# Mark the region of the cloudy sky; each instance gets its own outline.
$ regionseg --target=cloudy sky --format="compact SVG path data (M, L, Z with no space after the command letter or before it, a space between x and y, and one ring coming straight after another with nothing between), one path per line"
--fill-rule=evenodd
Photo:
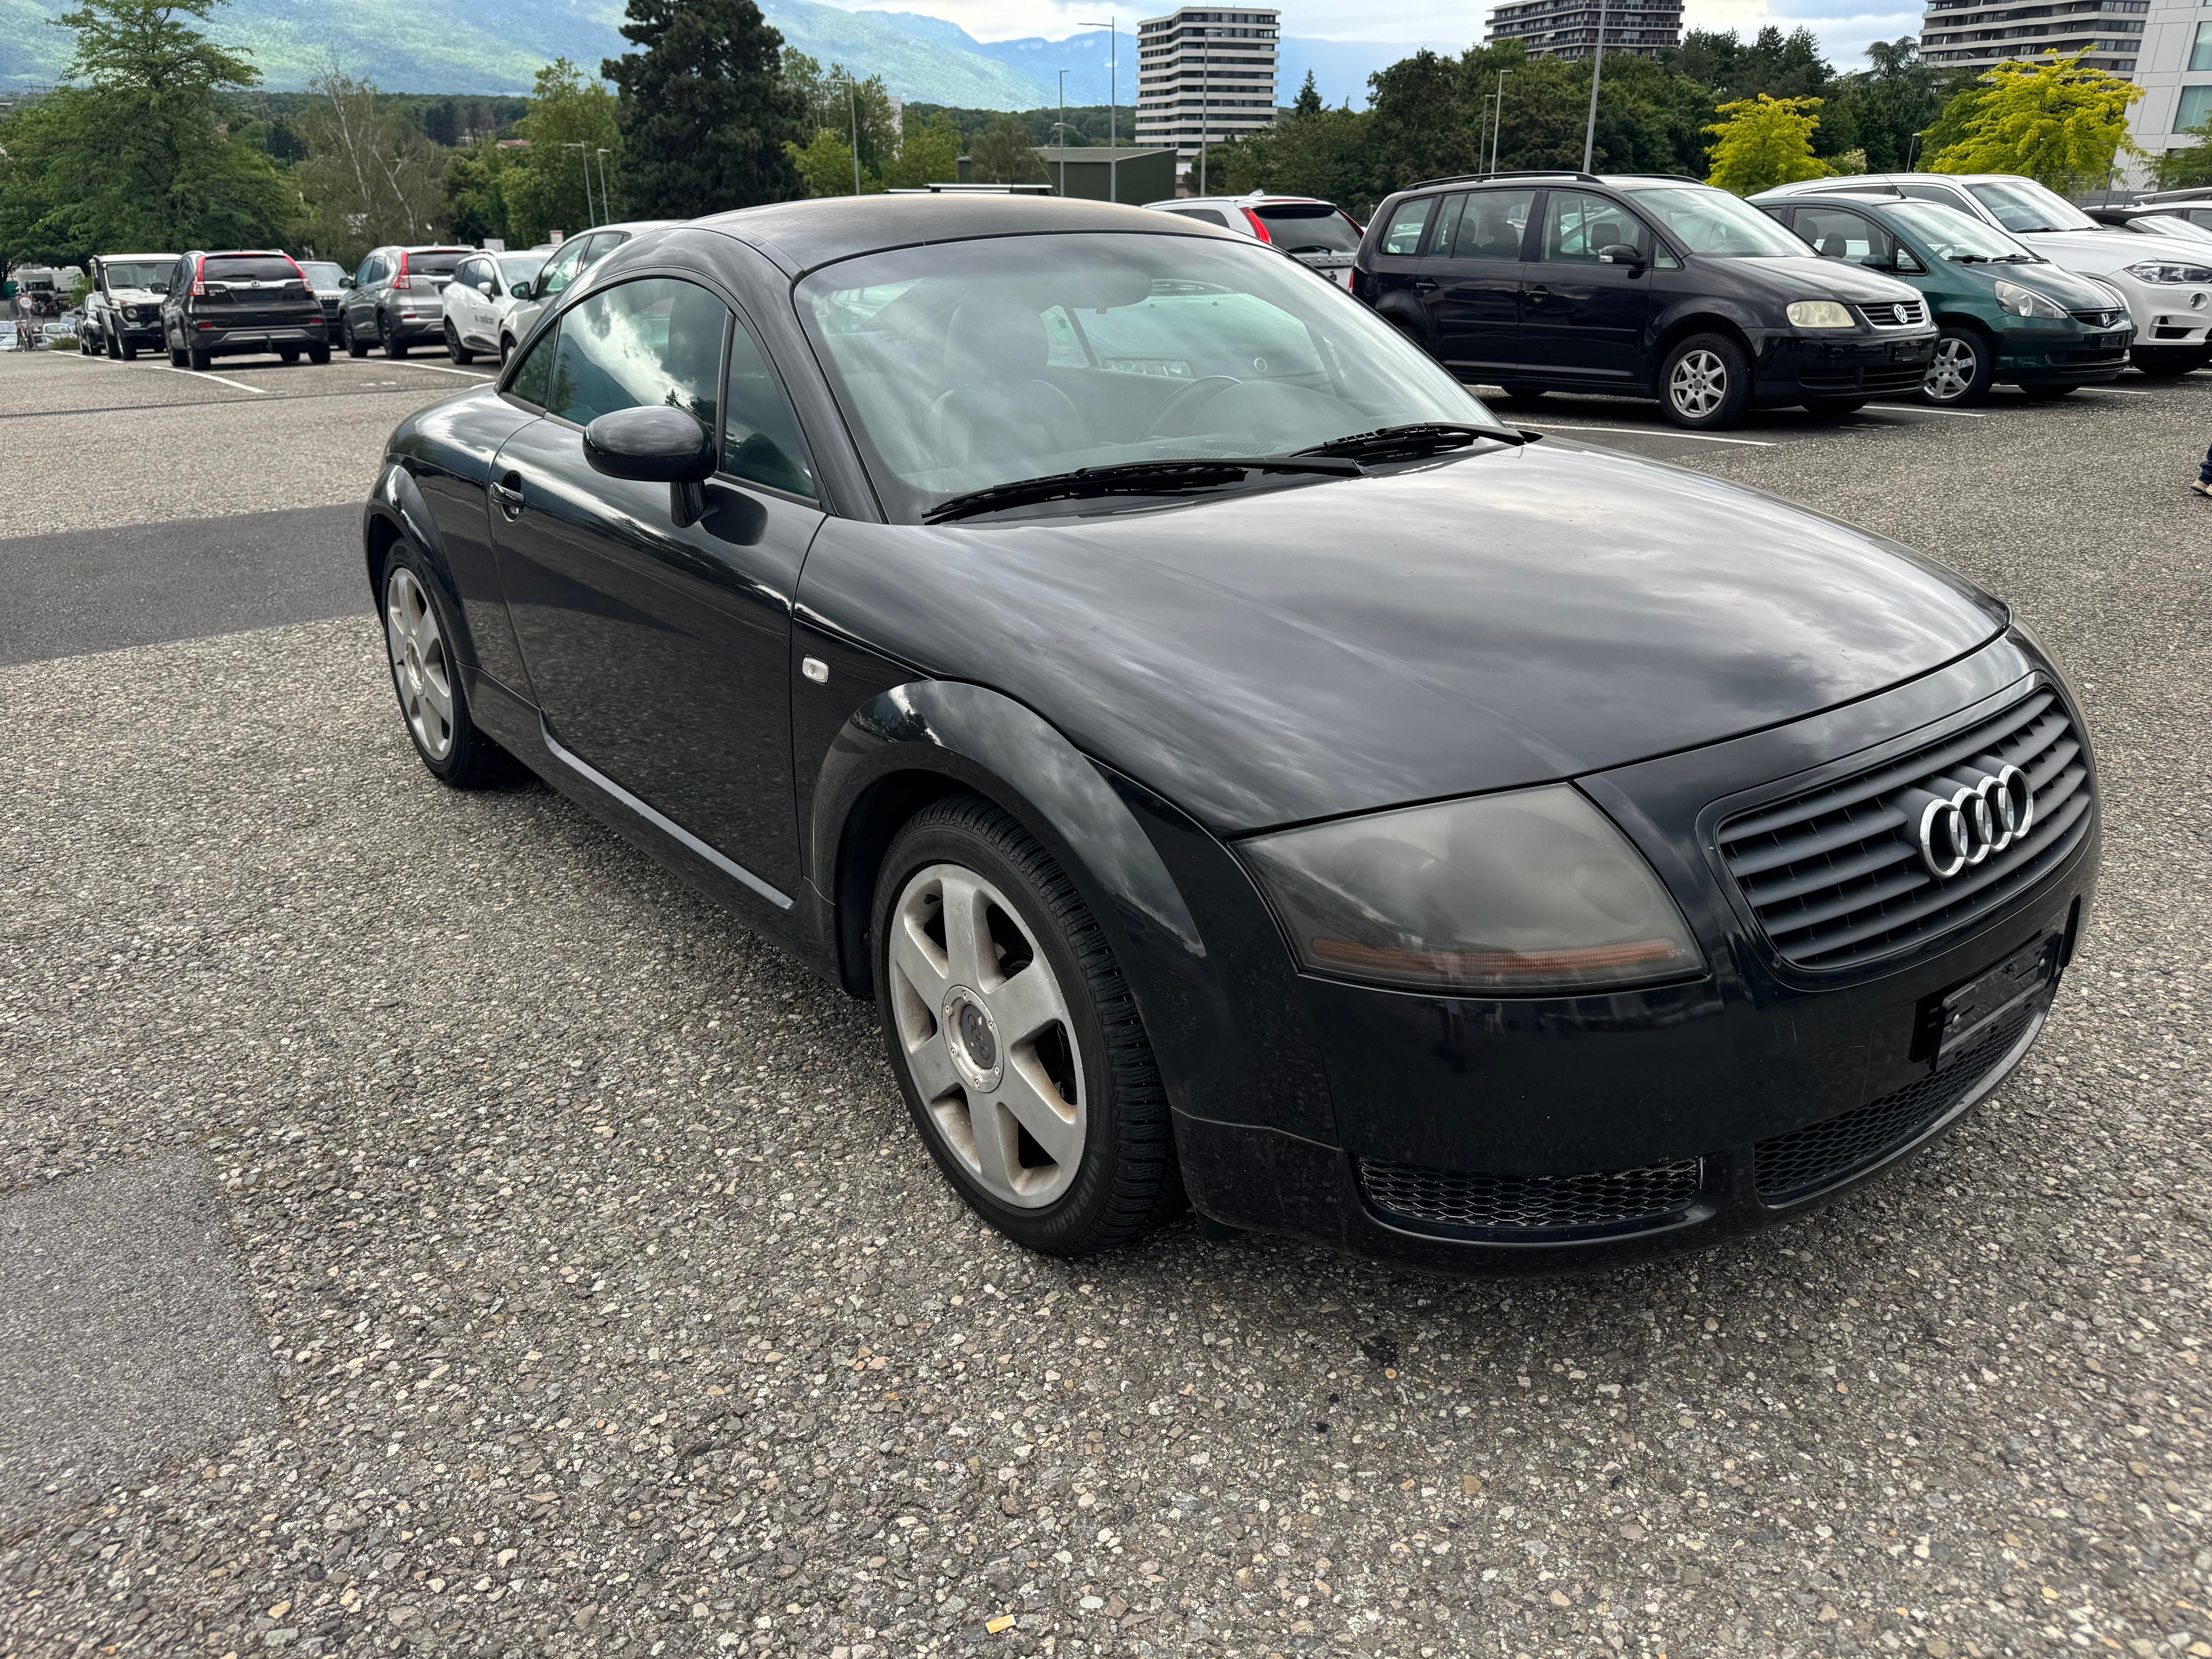
M1285 33L1331 39L1414 42L1455 49L1480 37L1490 7L1444 3L1444 0L1283 0ZM1686 0L1686 27L1753 30L1770 21L1786 29L1809 26L1821 40L1826 56L1842 70L1860 69L1866 42L1918 33L1921 9L1855 11L1852 0ZM1082 21L1112 15L1079 0L830 0L850 9L887 9L924 13L956 21L979 39L993 40L1039 35L1060 39ZM1119 13L1126 29L1138 17L1170 10L1177 0L1152 0ZM1895 4L1897 0L1857 0L1860 4Z

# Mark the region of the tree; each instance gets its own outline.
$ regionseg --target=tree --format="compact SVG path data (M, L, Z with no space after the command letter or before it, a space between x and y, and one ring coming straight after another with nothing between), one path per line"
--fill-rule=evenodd
M626 152L617 124L617 100L601 85L586 82L580 70L563 58L539 70L533 83L532 107L516 128L529 143L503 171L500 188L514 240L524 246L550 240L553 231L571 232L623 216ZM599 200L602 171L617 198L612 204ZM684 216L714 208L678 209Z
M1814 143L1820 154L1832 156L1830 143L1841 149L1854 143L1866 152L1868 171L1905 171L1922 159L1920 139L1935 123L1945 105L1941 74L1920 58L1917 40L1907 35L1891 42L1875 41L1867 48L1869 70L1836 80Z
M1809 112L1824 101L1817 97L1777 99L1765 94L1723 105L1717 112L1723 121L1706 129L1716 136L1708 183L1746 197L1787 182L1830 176L1832 170L1814 155L1812 137L1820 118Z
M927 184L956 181L961 146L958 129L950 117L940 112L925 120L909 110L900 136L897 154L885 174L885 183L893 188L919 188Z
M1942 173L2000 173L2026 175L2065 194L2106 184L2122 155L2140 158L2145 154L2127 134L2128 109L2144 95L2144 88L2107 71L2085 65L2079 52L2068 58L2048 53L2033 64L2014 61L2000 64L1980 77L1978 87L1960 93L1952 102L1966 105L1950 127L1958 136L1929 159L1929 170Z
M443 173L444 216L449 233L455 240L479 245L489 239L509 240L509 222L501 185L512 152L503 149L488 134L447 155Z
M263 148L267 129L252 125L233 133L219 123L218 95L258 84L260 74L246 58L208 39L191 21L207 21L219 0L89 0L53 21L76 33L70 85L20 109L0 129L0 258L74 260L116 246L166 247L280 245L297 233L300 202Z
M857 194L880 193L884 187L880 177L860 167L856 173L853 149L846 137L824 127L806 147L787 143L786 155L802 179L805 194L811 198L848 196Z
M2196 139L2195 144L2167 149L2157 158L2154 168L2155 182L2160 189L2176 189L2212 186L2212 119L2203 125L2185 130L2185 136Z
M780 76L782 40L751 0L629 0L621 33L638 49L603 63L601 72L618 88L619 124L630 158L625 179L629 199L641 213L684 218L802 196L805 185L785 147L807 137L800 94Z
M294 168L294 177L311 206L313 246L321 256L350 264L376 246L434 240L447 205L441 179L444 153L416 127L382 104L374 83L346 76L334 58L309 83L318 100L298 118L309 156Z
M803 112L803 130L808 136L831 131L850 148L856 125L863 173L883 173L889 168L900 143L900 125L880 75L862 82L834 61L826 73L816 59L787 46L781 56L784 82L800 95Z
M1321 113L1324 106L1317 88L1315 72L1309 69L1292 106L1293 116L1306 117Z
M991 124L975 142L970 153L972 179L978 183L1048 183L1048 170L1036 153L1031 130L1012 115L1004 115Z

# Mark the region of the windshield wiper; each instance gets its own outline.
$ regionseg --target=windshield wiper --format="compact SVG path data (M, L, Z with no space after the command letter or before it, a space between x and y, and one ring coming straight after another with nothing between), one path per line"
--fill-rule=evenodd
M940 523L1011 506L1127 494L1149 495L1216 487L1253 472L1314 473L1344 477L1364 476L1365 470L1357 460L1319 455L1231 458L1175 458L1081 468L1073 471L1006 483L952 497L932 510L923 522Z
M1535 440L1537 435L1506 427L1447 422L1419 422L1394 426L1348 435L1297 452L1299 456L1356 456L1365 460L1391 456L1432 453L1440 449L1465 447L1483 437L1518 447Z

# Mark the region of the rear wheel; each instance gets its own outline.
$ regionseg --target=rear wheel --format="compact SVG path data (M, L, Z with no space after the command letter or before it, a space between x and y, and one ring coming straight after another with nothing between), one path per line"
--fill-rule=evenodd
M473 362L474 352L463 344L451 323L447 322L444 327L445 343L450 361L456 364L465 365Z
M340 327L342 343L349 356L354 359L366 358L370 346L356 337L349 319L342 319Z
M964 1201L994 1228L1026 1248L1064 1256L1087 1255L1130 1241L1184 1208L1164 1089L1133 998L1104 934L1071 881L1033 835L988 800L963 795L927 807L896 836L881 868L873 918L874 974L891 1066L924 1143Z
M398 337L392 330L388 317L380 314L378 320L379 338L386 356L392 359L403 359L408 355L408 345Z
M1933 405L1954 407L1981 403L1989 396L1994 373L1995 352L1991 341L1970 327L1945 327L1939 333L1921 389L1923 400Z
M288 365L296 364L300 361L301 351L296 347L289 349L281 349L277 354L282 362Z
M331 352L328 343L319 343L309 346L307 349L307 359L313 364L319 366L328 364L331 360Z
M196 346L190 349L188 353L190 366L194 371L207 372L211 367L211 354L207 350Z
M1681 427L1697 428L1729 428L1739 423L1752 396L1752 371L1747 356L1733 338L1718 333L1702 333L1686 337L1673 347L1663 362L1659 386L1668 420Z

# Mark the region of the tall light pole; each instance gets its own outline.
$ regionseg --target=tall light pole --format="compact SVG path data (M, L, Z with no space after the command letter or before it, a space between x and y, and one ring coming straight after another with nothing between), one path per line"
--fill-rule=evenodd
M1502 116L1504 81L1510 70L1500 70L1496 96L1497 115L1492 125L1491 143L1492 149L1490 171L1494 173L1498 169L1499 133L1502 129Z
M600 182L600 202L602 212L611 217L611 196L608 189L605 170L604 156L609 152L607 147L599 147L596 151L599 162Z
M1593 159L1595 117L1607 17L1606 0L1600 0L1600 15L1596 42L1593 60L1593 70L1583 170L1586 173L1590 171Z
M851 113L854 166L854 193L856 198L861 194L860 178L860 165L858 144L857 123L857 92L855 84L848 76L848 105Z
M1056 135L1060 153L1059 195L1064 199L1066 195L1066 137L1065 115L1065 78L1068 70L1062 68L1058 70L1060 118L1056 125Z
M1091 21L1079 21L1078 27L1087 29L1104 28L1109 32L1109 201L1118 202L1118 147L1116 121L1118 94L1118 15L1103 23Z
M579 149L580 162L583 171L583 180L586 194L586 228L599 222L593 216L591 187L590 164L587 143L582 141L565 142L561 147Z

